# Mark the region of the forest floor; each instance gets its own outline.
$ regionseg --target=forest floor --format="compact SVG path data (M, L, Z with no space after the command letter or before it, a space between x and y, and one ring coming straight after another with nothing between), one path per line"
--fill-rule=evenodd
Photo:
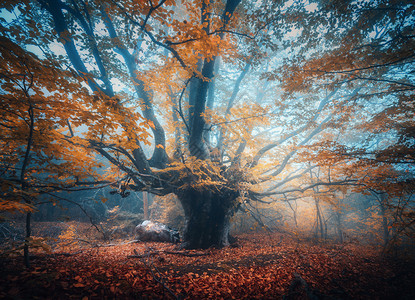
M407 261L382 257L372 248L357 244L318 244L294 238L290 235L278 233L248 233L237 236L238 241L236 246L227 248L189 251L178 250L177 245L165 243L128 243L120 241L116 244L91 246L80 249L62 250L47 254L37 254L32 257L30 270L24 267L22 257L0 256L0 299L201 299L415 299L415 265Z

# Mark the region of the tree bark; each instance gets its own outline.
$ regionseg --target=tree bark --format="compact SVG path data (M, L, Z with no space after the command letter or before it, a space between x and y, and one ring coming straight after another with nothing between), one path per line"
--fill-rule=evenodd
M339 243L343 244L344 243L343 232L342 218L342 214L340 212L336 212L336 216L337 230L338 235Z
M386 212L387 211L386 204L387 198L386 193L381 193L379 197L380 210L382 218L383 237L383 241L384 245L383 244L384 252L387 247L389 243L390 239L389 234L389 224Z
M189 95L189 115L191 119L189 121L190 130L189 137L189 149L191 156L194 156L200 159L209 159L209 150L206 142L203 137L203 133L205 129L206 122L203 116L205 111L209 87L214 75L214 69L217 56L215 56L209 59L205 57L201 71L202 77L196 80L193 87L198 89ZM226 3L225 9L222 16L223 24L222 29L224 29L229 21L231 16L240 2L240 0L228 0ZM210 21L208 17L209 13L206 3L202 1L201 14L201 24L207 23L208 24L204 29L207 34L209 34L210 28ZM219 38L223 39L223 33L221 33Z
M28 212L26 215L26 226L25 224L26 230L26 240L24 246L24 262L26 267L29 268L30 266L30 261L29 244L29 240L31 236L31 212Z
M143 208L144 220L148 220L149 216L148 207L149 209L148 204L148 192L143 192Z
M24 93L28 101L29 106L28 110L29 122L29 132L27 140L27 144L23 161L20 174L21 190L25 192L27 188L26 177L26 173L27 169L30 159L30 153L32 148L33 142L34 127L35 121L34 110L34 106L32 105L31 98L29 92L32 86L34 77L30 76L29 85L24 87ZM31 212L29 211L26 216L26 238L24 246L24 261L27 268L31 267L30 266L29 247L29 240L31 236ZM23 200L30 205L32 201L28 196L23 196Z
M206 123L203 114L205 111L209 81L213 78L213 74L215 59L209 61L205 59L202 70L202 76L205 78L198 78L198 87L195 95L194 96L195 99L189 99L189 103L194 103L193 110L192 122L190 126L189 146L190 154L200 159L207 159L209 156L209 151L207 146L203 138L203 134Z
M123 58L130 77L134 84L135 90L138 96L142 101L142 107L143 116L148 120L152 122L154 126L151 127L154 137L154 149L153 154L149 161L151 166L161 169L165 167L168 162L168 157L165 151L165 133L163 128L159 122L158 119L154 113L152 98L149 92L144 88L144 82L137 77L138 73L137 65L132 55L128 50L125 45L114 45L118 52ZM102 7L101 12L103 16L103 20L111 38L115 40L120 41L113 23L110 17Z
M41 5L50 13L53 18L55 24L54 28L58 34L60 39L71 62L74 68L75 68L79 75L87 80L88 84L93 91L104 91L95 81L89 73L76 48L75 43L71 35L63 13L62 11L63 5L62 1L58 0L48 0L46 1L40 1Z
M238 193L234 191L219 193L214 193L211 191L206 191L187 190L176 193L184 209L186 221L183 239L183 247L189 249L206 249L213 246L219 248L224 247L229 245L229 240L230 218L236 210L237 206L237 200Z
M242 81L248 72L252 64L248 63L247 63L235 82L233 89L232 94L228 101L227 107L225 113L225 119L227 119L231 112L231 110L233 106L237 96L240 89L240 86ZM218 144L217 148L218 147L222 154L223 150L223 139L224 129L221 129L219 133Z

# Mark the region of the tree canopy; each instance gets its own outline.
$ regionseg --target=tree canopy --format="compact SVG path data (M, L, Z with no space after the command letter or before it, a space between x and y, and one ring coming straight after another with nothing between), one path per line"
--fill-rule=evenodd
M36 1L4 1L1 22L1 162L2 208L25 208L30 205L25 190L36 193L106 184L163 195L173 193L178 196L186 214L185 247L192 248L228 245L229 218L241 207L248 207L254 202L286 201L292 195L313 191L333 192L346 187L356 192L387 194L391 207L397 197L412 197L414 167L414 29L415 5L410 1L260 1L182 1L40 0ZM413 224L413 203L401 215L400 224L405 227ZM103 176L97 158L106 159L112 166Z

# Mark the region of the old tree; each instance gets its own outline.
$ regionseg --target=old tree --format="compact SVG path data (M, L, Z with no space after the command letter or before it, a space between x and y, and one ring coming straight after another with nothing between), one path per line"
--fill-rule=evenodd
M345 186L382 193L386 186L391 197L413 190L414 88L414 5L409 1L245 1L237 0L217 1L65 0L41 0L37 1L3 1L1 25L1 80L2 174L2 205L27 211L36 195L112 183L123 194L127 188L159 195L176 194L187 217L183 245L188 248L204 248L229 245L229 219L241 207L249 208L252 202L269 202L280 199L289 199L290 194L314 189ZM93 157L104 157L112 167L103 175ZM318 166L321 176L310 181L303 180Z

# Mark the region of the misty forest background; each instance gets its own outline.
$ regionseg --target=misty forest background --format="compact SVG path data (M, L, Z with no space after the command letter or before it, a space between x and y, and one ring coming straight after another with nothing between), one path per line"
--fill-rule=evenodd
M30 267L30 255L76 251L110 243L134 240L134 227L147 218L180 230L182 249L212 249L238 245L234 238L246 234L279 234L281 239L320 245L356 245L365 251L375 251L379 257L413 258L415 247L414 155L415 147L415 64L415 5L410 1L380 0L356 1L266 1L232 0L222 1L164 0L158 1L66 0L5 1L0 6L0 239L2 258L24 256L26 266Z

